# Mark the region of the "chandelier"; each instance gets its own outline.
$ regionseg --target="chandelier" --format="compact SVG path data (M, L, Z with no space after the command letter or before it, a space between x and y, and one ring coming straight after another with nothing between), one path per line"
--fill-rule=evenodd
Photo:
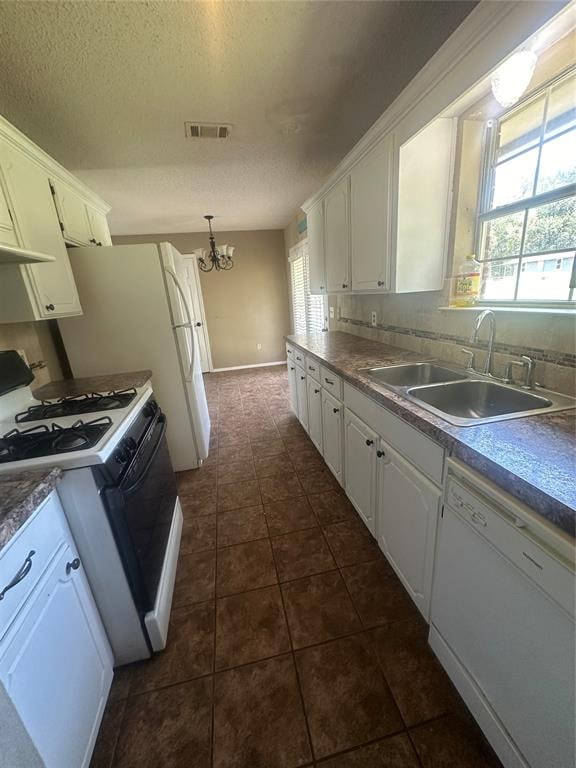
M203 250L202 255L198 259L199 268L203 271L209 272L214 269L219 270L230 270L234 265L232 258L235 247L225 245L219 248L216 246L215 239L212 230L211 221L214 217L211 215L205 215L204 218L208 221L210 235L209 233L210 248L209 252Z

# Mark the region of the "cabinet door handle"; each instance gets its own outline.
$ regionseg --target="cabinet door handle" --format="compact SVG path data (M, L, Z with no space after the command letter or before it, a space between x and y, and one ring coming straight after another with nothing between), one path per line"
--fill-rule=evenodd
M0 601L4 599L6 593L24 579L28 575L32 568L32 558L35 554L35 550L31 550L25 559L22 565L8 584L4 587L0 593Z
M46 310L49 311L54 311L55 309L55 305L52 303L45 305Z
M333 386L335 382L327 378L324 379L325 383L326 383Z
M340 408L333 408L333 412L334 414L339 413Z
M78 570L81 564L80 558L76 557L71 561L66 564L66 574L69 575L72 570Z
M385 456L385 451L381 450L378 450L376 455L377 455L378 458L381 458Z
M366 441L365 441L367 446L372 446L374 441L371 439L366 439Z

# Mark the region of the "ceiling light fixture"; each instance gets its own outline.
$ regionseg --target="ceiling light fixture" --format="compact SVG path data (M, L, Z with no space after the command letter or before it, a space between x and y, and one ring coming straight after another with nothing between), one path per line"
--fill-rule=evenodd
M537 54L530 50L521 50L513 54L498 68L492 77L491 81L492 93L500 105L507 108L516 104L526 90L533 75L537 60Z
M216 246L215 239L212 230L211 222L214 217L210 214L203 217L208 221L210 235L209 233L210 248L209 252L203 250L202 255L198 259L199 268L205 272L211 272L213 269L225 271L231 269L234 265L232 258L234 250L233 246L225 245L219 248Z

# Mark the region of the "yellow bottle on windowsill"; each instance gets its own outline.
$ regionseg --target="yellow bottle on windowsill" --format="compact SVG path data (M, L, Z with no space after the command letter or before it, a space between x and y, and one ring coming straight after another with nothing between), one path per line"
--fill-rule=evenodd
M476 259L474 253L460 263L451 284L450 307L467 307L474 306L479 296L480 288L481 265Z

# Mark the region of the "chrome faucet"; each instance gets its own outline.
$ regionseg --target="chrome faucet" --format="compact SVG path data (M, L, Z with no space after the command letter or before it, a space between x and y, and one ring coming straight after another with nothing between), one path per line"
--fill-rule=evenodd
M478 343L478 335L483 322L487 319L489 323L489 331L487 352L482 369L481 373L485 375L490 375L492 366L493 349L495 340L496 322L495 314L491 310L487 309L479 314L476 318L473 331L470 338L470 344Z

